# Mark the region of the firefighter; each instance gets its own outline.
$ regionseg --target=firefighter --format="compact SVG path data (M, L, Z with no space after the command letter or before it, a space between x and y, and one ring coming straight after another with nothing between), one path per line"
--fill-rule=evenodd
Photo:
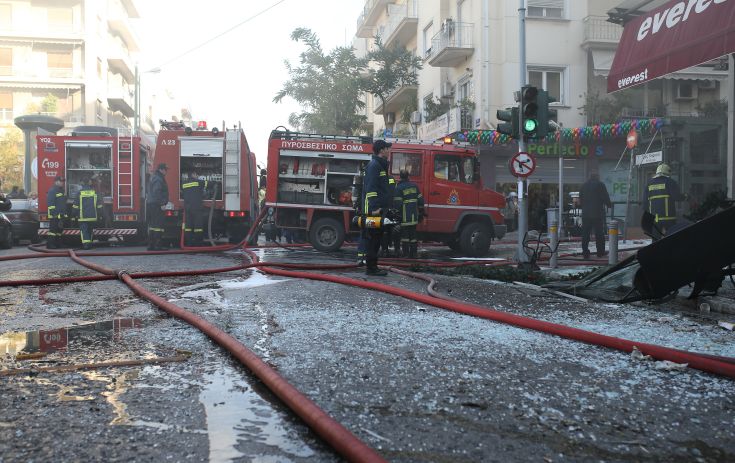
M208 181L200 179L196 170L193 168L189 174L189 180L182 185L182 198L184 202L185 220L184 232L185 230L184 242L186 246L200 246L203 242L203 216L203 202L208 186Z
M381 256L386 257L400 257L400 234L399 225L392 225L384 228L381 244ZM393 205L397 201L396 193L396 182L393 176L388 175L388 194ZM392 245L395 253L391 254L390 249L391 245Z
M58 176L54 180L54 185L47 193L48 216L50 224L47 239L47 249L55 249L60 247L60 242L63 231L63 219L67 216L66 212L67 204L67 198L64 192L64 177Z
M399 211L401 216L400 234L402 253L404 257L417 258L417 250L416 227L425 214L423 197L417 185L413 182L409 180L409 174L407 170L400 170L400 180L396 189L396 207Z
M98 203L97 193L92 185L93 181L91 177L82 181L82 189L79 194L73 205L74 215L78 220L82 246L86 250L91 249L93 238L93 231L95 223L101 215L102 204Z
M387 158L392 144L382 140L378 140L373 143L373 155L366 169L363 188L364 201L363 212L369 216L386 216L393 197L389 194L388 170L388 163ZM366 275L385 276L387 272L378 268L378 256L383 232L382 228L367 229L366 264Z
M165 178L168 168L165 163L160 163L151 177L148 186L146 201L146 212L148 216L148 250L160 250L164 249L162 243L164 216L163 210L169 200L167 184Z
M675 202L686 199L681 193L677 182L670 178L671 172L669 165L662 163L657 168L655 175L648 182L643 197L643 205L647 211L653 215L656 223L662 234L666 235L666 231L676 224L677 220L676 207Z

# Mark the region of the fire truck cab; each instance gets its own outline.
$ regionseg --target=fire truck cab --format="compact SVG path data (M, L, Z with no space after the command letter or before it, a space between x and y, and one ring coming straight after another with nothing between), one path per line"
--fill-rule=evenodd
M269 141L266 206L274 209L273 215L276 227L305 230L312 245L320 251L332 251L340 248L347 233L359 231L351 224L354 212L351 195L353 185L362 183L361 172L372 156L372 139L365 137L347 137L316 135L274 130ZM455 145L404 140L388 140L393 142L389 157L389 174L397 180L401 169L409 171L409 179L417 184L424 197L427 216L417 227L419 239L443 242L469 256L482 256L487 254L492 238L499 239L505 235L504 219L501 212L506 203L503 196L492 190L482 188L477 155L473 150Z
M66 178L65 187L69 203L73 202L78 195L84 180L90 179L103 206L102 215L95 227L94 234L97 239L104 239L114 236L129 240L145 237L144 193L146 185L146 167L152 155L152 148L140 138L122 134L118 129L98 126L75 127L69 136L41 135L37 136L38 170L38 202L40 225L39 235L47 235L49 223L47 213L46 193L52 188L56 177L60 176ZM68 217L65 221L64 235L78 235L79 231ZM67 213L72 210L70 205Z
M158 136L155 156L151 168L155 169L158 164L165 163L169 169L166 178L171 206L165 213L164 239L179 242L184 213L184 205L182 197L182 185L187 179L193 168L201 179L207 180L209 199L204 200L205 215L204 236L210 235L210 216L212 238L227 237L231 243L240 242L246 235L258 212L256 158L250 150L243 130L239 127L221 130L216 127L208 129L203 121L198 123L195 130L180 123L161 121L161 129Z

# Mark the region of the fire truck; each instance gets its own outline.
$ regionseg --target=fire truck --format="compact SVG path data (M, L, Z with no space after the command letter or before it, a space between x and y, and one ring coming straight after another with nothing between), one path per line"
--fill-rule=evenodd
M254 153L250 151L245 135L241 127L219 129L214 126L210 131L204 121L198 122L195 130L181 123L161 121L161 129L158 135L153 164L153 168L164 162L168 168L166 179L168 185L170 205L165 214L164 238L179 243L184 211L181 186L191 170L195 169L200 178L209 181L209 199L204 200L205 214L205 236L226 237L233 243L239 242L246 236L252 221L257 218L258 206L256 160Z
M40 226L39 235L47 235L49 223L47 213L46 193L51 189L57 176L64 177L66 193L70 203L79 194L84 180L91 179L103 206L100 220L94 231L95 237L104 240L114 235L126 240L145 238L144 192L146 187L147 165L151 162L152 152L150 145L139 137L124 135L115 128L92 126L75 127L69 136L52 136L38 135L37 140L38 180L38 202ZM68 218L65 223L64 235L79 235L79 230Z
M273 130L269 140L266 198L266 206L273 209L274 224L280 228L306 231L310 242L316 249L329 252L338 249L343 245L346 234L359 231L351 224L354 213L351 194L352 186L361 182L361 170L369 161L372 154L372 139L364 137L347 137L306 134L280 130ZM388 140L393 142L389 157L389 174L397 179L401 170L409 171L409 179L417 184L424 197L427 216L417 227L418 239L443 242L468 256L482 256L487 254L492 239L501 239L506 232L501 210L506 206L502 194L482 187L477 156L474 150L455 144L401 140Z

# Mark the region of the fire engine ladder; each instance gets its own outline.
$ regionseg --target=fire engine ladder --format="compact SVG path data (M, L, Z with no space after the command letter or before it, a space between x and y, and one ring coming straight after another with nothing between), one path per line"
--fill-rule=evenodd
M225 210L240 210L240 169L241 147L241 134L239 129L227 129L225 133L225 169L224 188Z
M118 129L117 148L118 154L117 161L117 208L133 208L133 203L133 134L131 130L129 137L120 137Z

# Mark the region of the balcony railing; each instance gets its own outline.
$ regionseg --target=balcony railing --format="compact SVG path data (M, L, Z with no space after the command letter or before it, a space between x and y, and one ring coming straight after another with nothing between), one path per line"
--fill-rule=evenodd
M0 76L9 76L13 75L13 71L12 66L0 66Z
M605 17L592 16L588 16L583 19L584 25L584 35L583 44L598 43L617 44L620 40L623 30L622 26L608 22Z
M432 39L432 47L427 57L430 65L438 67L451 67L455 66L468 57L471 56L474 50L473 43L473 23L460 23L449 20L445 20L440 30Z
M374 27L376 26L376 22L381 13L381 8L388 3L392 3L392 0L366 0L364 8L357 21L357 28L356 37L367 38L372 36Z
M47 69L48 77L55 78L69 78L73 77L74 73L72 68L50 67Z
M388 45L395 40L398 40L404 44L417 33L418 15L418 0L408 0L404 4L388 5L388 10L389 18L382 35L385 45Z

